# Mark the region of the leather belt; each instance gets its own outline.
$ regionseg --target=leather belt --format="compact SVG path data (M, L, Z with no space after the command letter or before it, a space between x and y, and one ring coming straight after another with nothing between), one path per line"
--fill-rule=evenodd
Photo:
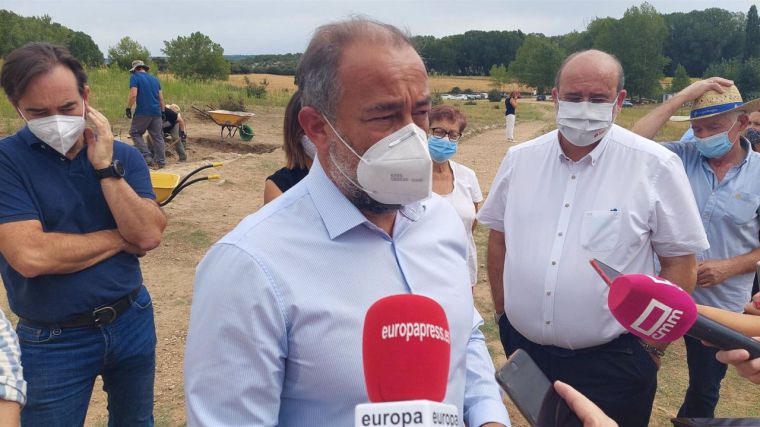
M28 325L38 327L56 327L60 328L93 327L97 327L109 324L116 320L122 314L130 308L133 300L137 297L143 285L141 285L127 295L112 303L95 308L89 313L77 315L63 322L48 323L31 320L19 317L19 321Z

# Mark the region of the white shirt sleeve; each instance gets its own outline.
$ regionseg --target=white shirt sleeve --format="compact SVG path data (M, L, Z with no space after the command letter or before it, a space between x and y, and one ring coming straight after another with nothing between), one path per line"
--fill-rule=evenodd
M472 199L473 203L480 203L483 201L483 197L482 193L477 176L473 170L472 175Z
M503 160L493 182L486 200L483 207L479 212L477 218L479 222L489 228L497 231L504 232L504 216L506 205L509 180L512 168L512 160L513 156L510 150Z
M215 244L197 268L184 364L185 390L189 426L241 426L246 425L277 426L287 349L287 327L274 286L266 272L253 257L236 246L225 244Z
M17 336L11 324L0 309L0 399L8 401L16 402L23 406L26 402L26 383L23 378L23 373L20 358L20 349Z
M693 193L680 158L674 154L664 162L651 188L652 192L650 198L653 207L649 225L652 231L651 242L656 255L667 257L679 256L697 253L707 249L709 245Z

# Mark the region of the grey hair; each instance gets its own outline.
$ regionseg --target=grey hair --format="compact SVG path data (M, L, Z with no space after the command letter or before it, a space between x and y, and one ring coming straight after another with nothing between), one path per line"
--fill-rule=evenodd
M341 98L342 90L338 76L338 70L342 52L347 46L358 41L386 42L394 47L407 45L413 47L412 43L408 34L391 25L360 16L356 16L345 20L332 23L322 26L317 29L300 61L296 71L296 83L300 89L302 106L313 107L331 119L335 119L337 100Z
M624 71L622 65L616 56L600 50L593 49L589 49L573 53L564 59L556 74L554 84L556 89L559 90L560 85L561 73L567 64L578 56L591 52L599 52L611 58L617 67L618 74L617 93L623 90L625 81Z

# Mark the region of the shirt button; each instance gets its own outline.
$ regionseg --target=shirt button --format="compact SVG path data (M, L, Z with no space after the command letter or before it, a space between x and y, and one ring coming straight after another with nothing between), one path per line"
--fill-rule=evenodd
M558 236L562 237L560 236L563 236L563 234L564 233L560 232L559 231Z
M551 291L546 291L546 295L549 296L551 295Z
M551 323L551 321L545 321L546 326L547 325L550 325Z
M576 179L576 177L577 176L573 175L572 174L571 179L575 180L573 179Z
M551 264L552 265L556 265L556 261L552 261Z
M564 206L565 208L566 206L566 208L570 206L569 202L568 204L567 202Z

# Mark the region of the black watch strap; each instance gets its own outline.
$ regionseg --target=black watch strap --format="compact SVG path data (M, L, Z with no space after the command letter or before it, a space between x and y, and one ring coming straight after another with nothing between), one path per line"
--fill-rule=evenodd
M101 169L96 169L95 172L96 176L100 179L112 177L118 178L122 178L124 175L124 168L119 160L115 159L108 167Z

